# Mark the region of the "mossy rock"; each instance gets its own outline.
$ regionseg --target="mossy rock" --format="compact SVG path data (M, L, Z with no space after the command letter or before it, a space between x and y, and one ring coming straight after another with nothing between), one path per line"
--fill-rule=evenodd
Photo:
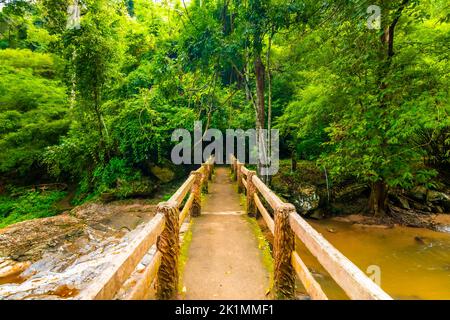
M152 173L159 181L163 183L167 183L172 181L175 179L176 175L175 171L172 168L164 166L152 166L150 169Z

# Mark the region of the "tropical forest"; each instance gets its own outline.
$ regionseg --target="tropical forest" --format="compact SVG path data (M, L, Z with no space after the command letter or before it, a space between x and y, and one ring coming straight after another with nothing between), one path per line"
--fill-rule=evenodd
M0 0L0 299L171 299L184 300L233 299L450 299L450 2L443 0ZM197 128L206 133L211 128L225 136L230 130L256 130L257 148L240 154L225 149L219 138L194 137ZM275 140L277 172L267 173L262 162L249 162L250 152L270 153ZM195 148L206 150L212 141L217 142L211 155L194 159ZM173 136L180 129L195 138L183 141ZM174 161L174 150L182 150L185 163Z

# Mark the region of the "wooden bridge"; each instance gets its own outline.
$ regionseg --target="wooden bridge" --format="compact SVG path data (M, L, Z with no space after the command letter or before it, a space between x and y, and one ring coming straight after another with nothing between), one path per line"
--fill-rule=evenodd
M111 261L107 270L90 286L79 294L79 299L148 299L152 297L159 299L260 299L264 298L295 299L296 277L300 280L311 299L327 300L327 296L295 250L295 241L301 241L351 299L391 300L387 294L297 214L293 205L284 202L259 179L254 171L249 170L233 156L231 156L231 172L223 168L218 169L214 177L214 157L210 159L197 170L192 172L188 178L169 200L158 205L156 215L145 226L129 246ZM273 236L273 275L269 275L259 254L258 243L245 219L253 219L262 217ZM183 277L188 287L183 297L180 281L180 228L194 218L191 246ZM269 277L274 278L270 296L265 296ZM236 191L246 195L246 206L241 204ZM215 190L208 194L209 186ZM231 271L234 276L226 277ZM206 195L204 202L201 195Z

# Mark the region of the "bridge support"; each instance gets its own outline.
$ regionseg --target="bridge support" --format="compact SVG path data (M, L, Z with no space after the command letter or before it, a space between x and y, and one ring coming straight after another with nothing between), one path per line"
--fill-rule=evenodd
M247 191L246 196L247 196L246 200L247 204L247 214L252 217L257 217L257 212L256 205L254 201L254 195L256 191L256 187L253 182L253 178L256 174L256 172L254 171L249 171L247 175L247 181L246 179L247 185Z
M175 299L177 294L178 286L178 261L180 248L179 241L179 212L177 204L174 202L163 202L158 205L157 212L165 215L165 222L164 229L156 242L158 251L161 252L161 262L157 276L157 290L156 294L157 298L162 300Z
M191 173L194 177L194 182L192 186L191 193L193 194L194 198L190 211L191 218L192 217L197 217L201 215L201 199L202 177L202 173L195 171ZM207 179L206 181L206 185L208 183Z
M274 294L276 299L294 299L295 295L295 271L291 263L291 256L293 251L295 251L295 236L291 228L289 220L290 213L295 211L295 207L291 204L286 203L276 208L275 215L274 250Z

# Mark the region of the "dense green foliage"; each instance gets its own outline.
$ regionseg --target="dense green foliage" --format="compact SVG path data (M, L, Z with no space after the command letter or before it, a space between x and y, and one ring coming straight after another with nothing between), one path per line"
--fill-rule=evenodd
M313 160L330 172L332 182L350 178L368 183L372 188L370 209L376 213L382 212L387 190L393 187L409 188L418 184L436 188L438 175L448 171L450 153L449 58L450 28L448 3L444 0L347 1L279 0L226 0L158 1L80 0L80 26L67 28L67 7L73 3L67 0L40 0L33 2L9 0L0 13L0 123L0 185L37 183L55 180L78 184L77 200L98 193L115 192L122 198L158 181L152 170L154 166L167 164L173 144L170 139L173 130L179 128L192 129L194 120L202 120L204 128L279 128L282 136L281 147L283 157ZM375 3L381 7L381 29L369 29L367 7Z
M66 194L66 192L56 191L47 192L25 191L16 196L0 196L0 229L11 224L31 219L49 217L61 212L55 207L55 203L63 198ZM15 190L16 193L19 190Z
M5 49L0 52L0 150L0 173L22 175L29 173L30 169L38 166L46 147L58 143L58 137L66 133L70 124L70 119L66 118L68 107L65 89L55 77L55 63L53 58L47 54L35 53L25 49L19 50Z

